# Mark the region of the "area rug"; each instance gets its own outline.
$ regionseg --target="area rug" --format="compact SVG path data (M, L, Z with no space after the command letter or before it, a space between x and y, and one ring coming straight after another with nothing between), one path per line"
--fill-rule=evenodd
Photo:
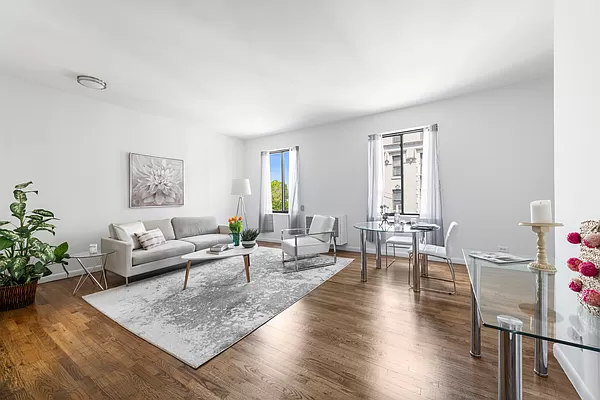
M283 270L281 263L281 250L260 246L251 256L250 283L246 283L243 257L237 257L207 262L193 266L190 271L187 289L182 290L186 270L179 270L108 290L84 296L84 300L123 327L192 367L197 368L234 344L309 293L352 262L352 259L338 257L336 265L295 272L291 263ZM315 259L305 260L310 263L331 261L332 257L321 256Z

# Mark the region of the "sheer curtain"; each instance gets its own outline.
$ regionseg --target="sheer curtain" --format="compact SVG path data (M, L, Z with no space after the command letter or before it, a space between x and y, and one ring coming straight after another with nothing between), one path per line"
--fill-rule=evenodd
M444 246L444 235L442 215L441 188L439 173L438 138L438 129L436 124L423 129L423 144L422 177L420 212L420 219L429 223L434 223L440 226L440 230L432 232L429 239L430 243L435 245Z
M380 212L379 208L383 201L384 177L383 146L382 134L369 135L368 144L368 178L367 221L376 221ZM371 242L376 241L373 232L367 232L367 240Z
M299 151L299 147L293 147L289 149L289 171L288 194L288 212L289 228L303 228L302 217L300 213L299 196L299 160L298 155Z
M264 233L274 231L272 206L271 185L270 162L270 153L264 150L261 154L261 169L260 192L259 215L259 232Z

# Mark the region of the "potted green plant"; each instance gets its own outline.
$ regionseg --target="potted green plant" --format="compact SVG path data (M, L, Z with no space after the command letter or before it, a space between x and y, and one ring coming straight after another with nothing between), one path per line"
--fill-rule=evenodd
M40 232L45 231L55 235L55 226L50 222L57 219L52 212L44 209L35 209L30 212L27 211L27 195L31 193L38 195L38 190L24 190L32 184L32 181L16 185L13 194L16 201L10 204L9 208L12 216L16 219L16 224L9 221L0 221L0 311L24 307L34 302L39 278L52 274L48 266L55 263L61 265L67 273L68 245L65 241L56 247L42 241L34 236Z
M256 244L256 239L259 235L259 231L256 229L246 229L241 232L242 247L247 248L251 248L255 246Z

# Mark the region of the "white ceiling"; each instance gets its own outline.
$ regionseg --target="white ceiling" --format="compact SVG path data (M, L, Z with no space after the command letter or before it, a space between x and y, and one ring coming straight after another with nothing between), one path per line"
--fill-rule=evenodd
M278 132L403 107L552 73L553 33L553 8L550 0L242 0L21 0L0 2L0 74L19 77L69 92L154 114L193 120L203 129L241 137ZM98 92L79 86L74 79L79 74L93 75L108 82L108 91Z

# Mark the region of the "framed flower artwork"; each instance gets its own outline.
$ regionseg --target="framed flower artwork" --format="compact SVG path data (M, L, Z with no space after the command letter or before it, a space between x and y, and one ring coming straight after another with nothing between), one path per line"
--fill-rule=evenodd
M130 153L129 163L130 171L130 208L184 206L184 160L153 156L135 153Z

